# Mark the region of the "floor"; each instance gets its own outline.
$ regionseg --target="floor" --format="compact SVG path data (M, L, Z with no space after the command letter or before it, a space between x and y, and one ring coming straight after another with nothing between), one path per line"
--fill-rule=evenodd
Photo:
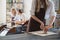
M4 37L0 37L0 40L60 40L60 36L59 38L60 34L58 37L58 34L55 35L45 36L44 37L35 35L28 33L29 34L25 33L23 34L18 34L12 35L8 35Z

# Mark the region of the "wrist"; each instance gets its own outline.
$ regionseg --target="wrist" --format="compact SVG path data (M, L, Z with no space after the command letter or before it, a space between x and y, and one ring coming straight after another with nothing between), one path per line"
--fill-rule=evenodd
M53 27L51 23L50 25L49 23L48 28L52 28Z
M40 25L41 24L44 22L40 21Z
M52 26L52 24L49 24L49 26Z

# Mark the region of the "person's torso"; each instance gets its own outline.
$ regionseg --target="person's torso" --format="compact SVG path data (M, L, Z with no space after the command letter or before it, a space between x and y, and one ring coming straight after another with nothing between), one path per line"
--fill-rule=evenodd
M21 21L23 19L24 15L22 14L20 15L16 15L15 21L16 20Z
M37 17L42 21L43 21L45 16L45 12L44 8L40 8L39 12L35 12L35 16Z

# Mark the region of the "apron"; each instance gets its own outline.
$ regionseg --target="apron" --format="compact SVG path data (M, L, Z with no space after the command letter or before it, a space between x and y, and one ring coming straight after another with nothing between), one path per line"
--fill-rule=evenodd
M32 18L30 19L29 30L30 32L34 31L38 31L41 30L40 27L40 23L39 23ZM44 8L40 8L39 12L37 12L39 13L35 12L35 16L41 20L43 22L44 22L45 25L45 18L44 20L45 14L45 9Z

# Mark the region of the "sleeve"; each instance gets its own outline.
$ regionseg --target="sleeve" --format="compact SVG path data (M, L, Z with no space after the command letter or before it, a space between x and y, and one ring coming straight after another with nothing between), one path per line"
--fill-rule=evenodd
M31 15L35 15L35 8L36 0L32 0L31 10L30 11Z
M51 16L55 16L56 18L57 13L56 15L54 4L52 1L50 7L51 5Z
M23 13L22 15L22 19L25 19L25 15Z
M13 20L17 20L17 16L15 16Z
M50 1L50 4L49 4L50 6L49 6L49 11L48 11L50 14L49 14L50 18L46 19L46 25L49 25L50 24L50 21L52 16L55 16L56 17L57 14L56 15L55 8L54 8L54 3ZM45 18L47 18L47 16ZM49 11L50 11L50 12ZM54 20L55 21L55 20Z

